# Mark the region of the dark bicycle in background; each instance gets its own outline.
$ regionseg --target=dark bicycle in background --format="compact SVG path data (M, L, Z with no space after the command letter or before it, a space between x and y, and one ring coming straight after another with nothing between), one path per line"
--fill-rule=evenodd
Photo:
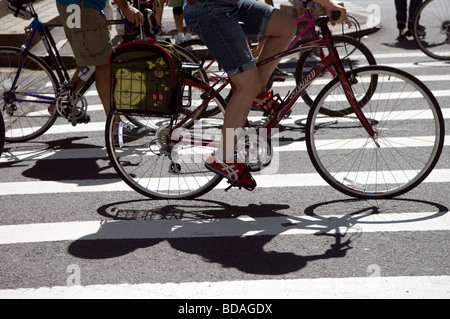
M88 123L90 119L87 113L88 104L84 95L92 86L95 80L95 71L86 77L81 89L76 89L72 86L68 85L71 81L70 70L65 66L57 45L51 33L51 28L62 27L62 23L43 23L34 9L33 4L34 0L8 0L10 10L19 14L15 16L32 21L26 29L27 41L22 47L0 46L0 110L4 118L5 128L5 141L10 143L17 142L24 142L38 137L45 133L55 122L58 117L64 117L74 126L80 123ZM125 30L121 43L130 41L143 36L142 32L148 28L150 38L158 25L152 25L150 17L146 17L146 24L139 28L133 28L125 18L106 21L110 25L123 25ZM47 51L47 56L42 58L30 52L33 41L38 35ZM198 63L197 59L186 49L176 46L177 51L185 62ZM140 125L141 124L130 118L130 122Z
M450 60L450 2L447 0L425 0L416 11L413 22L413 32L414 39L421 51L432 58L440 60Z

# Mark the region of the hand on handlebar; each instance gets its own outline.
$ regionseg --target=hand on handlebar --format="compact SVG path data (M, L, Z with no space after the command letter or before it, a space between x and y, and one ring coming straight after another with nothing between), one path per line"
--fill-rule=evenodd
M346 14L346 9L343 2L338 2L334 0L313 0L316 2L324 6L331 23L333 26L340 23L345 23L350 26L352 25L352 24ZM340 14L339 18L335 18L333 13L336 12L336 11L340 13Z
M144 18L142 13L136 8L130 5L129 5L122 9L121 10L123 15L130 23L136 25L134 26L139 26L140 22L143 26L144 22Z

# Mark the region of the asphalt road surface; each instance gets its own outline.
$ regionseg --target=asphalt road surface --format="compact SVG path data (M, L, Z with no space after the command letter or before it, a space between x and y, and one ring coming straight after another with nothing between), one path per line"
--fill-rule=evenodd
M60 118L47 134L31 142L6 145L0 163L0 298L77 298L82 297L143 298L310 298L356 297L369 298L450 298L450 217L449 213L450 157L448 140L433 175L417 188L394 200L372 201L355 200L339 193L324 183L292 185L292 180L301 179L303 174L315 173L306 151L286 151L281 155L272 183L263 183L253 191L216 189L196 200L150 200L134 192L121 182L109 162L104 146L104 114L95 89L87 95L92 122L74 127ZM379 64L394 66L416 75L434 92L444 112L447 131L450 123L450 63L431 60L418 50L412 40L396 41L393 1L357 1L360 10L375 2L381 7L382 30L361 40L372 50ZM285 141L304 146L304 132L302 128L308 109L303 103L283 125L281 135ZM292 72L292 63L286 62L280 67ZM276 88L283 92L284 83L276 83Z

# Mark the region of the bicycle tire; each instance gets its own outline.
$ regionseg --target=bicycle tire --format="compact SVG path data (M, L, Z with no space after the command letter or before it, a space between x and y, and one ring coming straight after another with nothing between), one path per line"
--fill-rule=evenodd
M6 101L6 97L11 87L13 79L17 73L19 64L23 55L23 51L19 48L13 47L0 47L0 66L3 72L0 78L0 94L3 98L0 101L0 109L3 113L5 125L5 140L10 143L27 141L38 137L45 133L56 121L57 115L55 108L49 114L49 109L57 95L58 89L58 82L52 70L45 61L31 53L28 52L24 62L22 72L12 94L15 97L20 97L27 101ZM47 99L36 97L36 95L46 96Z
M333 38L346 71L350 70L349 62L345 59L347 55L350 59L352 68L368 65L376 65L376 61L370 49L361 42L349 36L333 36ZM296 83L299 83L308 72L313 67L317 64L318 60L315 56L318 49L312 49L301 54L296 66L295 75ZM310 86L306 92L302 96L303 101L310 107L313 105L314 99L314 95L317 95L320 90L314 90L313 86ZM336 116L338 114L349 114L354 111L348 106L345 110L338 110L338 111L325 108L321 110L321 113L332 116ZM324 71L318 78L324 80L321 82L326 83L333 78L329 71ZM363 96L359 97L360 101L371 97L365 94ZM376 85L376 79L373 79L372 85ZM339 52L339 48L344 48L344 52ZM367 91L370 91L370 86ZM346 53L345 50L349 50Z
M3 118L1 111L0 114L0 158L3 152L5 139L5 130Z
M217 145L204 146L193 143L186 145L178 142L175 146L169 142L171 134L171 123L177 123L186 116L181 113L171 118L146 115L133 115L150 130L146 137L133 141L120 143L120 136L115 129L117 116L124 115L113 109L107 118L105 137L108 155L116 171L123 181L134 190L147 197L158 199L192 199L200 196L210 191L221 181L222 177L211 172L204 167L204 161ZM174 133L202 137L207 134L216 134L220 137L222 123L220 119L206 119L199 120L194 126L191 120L185 123L182 129ZM184 92L191 92L191 103L198 106L202 103L204 96L204 91L193 87L188 87ZM221 97L217 96L215 102L220 103L225 103Z
M429 57L440 60L450 60L450 8L447 0L427 0L420 5L414 16L412 33L415 41L421 51L425 53Z
M370 77L376 74L378 78L378 84L369 102L361 109L378 135L376 139L377 145L354 115L333 117L320 114L320 108L327 103L348 103L338 78L331 82L321 91L309 112L306 130L306 140L309 157L317 171L327 183L342 193L353 197L365 199L387 199L406 193L421 183L435 167L443 148L445 132L443 117L438 102L429 89L415 77L403 71L384 66L367 66L352 71L359 83L352 86L354 91L365 91Z

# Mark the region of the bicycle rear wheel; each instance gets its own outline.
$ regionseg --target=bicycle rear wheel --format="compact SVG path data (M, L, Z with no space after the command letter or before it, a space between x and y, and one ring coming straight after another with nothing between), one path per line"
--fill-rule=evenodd
M21 72L17 82L13 89L12 84L22 62L23 52L21 49L12 47L0 47L0 110L2 111L5 123L5 140L9 142L24 142L35 138L43 134L52 126L56 119L56 111L50 106L54 105L58 87L57 81L51 69L44 61L30 53L25 58Z
M121 178L134 190L147 197L163 199L191 199L203 195L215 187L220 182L222 178L206 169L204 165L204 161L217 145L202 145L201 139L219 139L221 132L222 120L204 118L194 122L190 119L183 127L173 132L173 125L183 119L185 115L181 113L171 118L146 115L136 115L132 116L148 129L149 134L143 138L133 141L126 141L126 136L121 136L117 119L120 116L126 125L124 114L114 110L107 116L106 133L106 146L110 160ZM204 91L195 87L185 86L183 90L183 104L185 109L194 109L203 103ZM171 137L178 137L183 134L182 142L177 143L171 142ZM217 103L225 104L219 95L213 100ZM191 141L195 136L196 142Z
M319 174L333 187L343 193L357 198L376 199L389 198L403 194L420 184L434 168L442 151L444 139L444 122L438 102L428 88L413 76L405 72L384 66L370 66L353 70L357 83L351 87L355 93L366 92L372 76L377 75L378 83L370 101L361 109L378 135L374 140L370 137L355 115L349 115L332 117L320 114L320 109L329 105L347 105L348 103L338 79L333 80L320 92L309 113L306 131L306 139L309 156Z
M428 0L421 5L415 13L412 32L415 40L419 48L427 55L435 59L444 60L450 60L450 8L448 0Z

